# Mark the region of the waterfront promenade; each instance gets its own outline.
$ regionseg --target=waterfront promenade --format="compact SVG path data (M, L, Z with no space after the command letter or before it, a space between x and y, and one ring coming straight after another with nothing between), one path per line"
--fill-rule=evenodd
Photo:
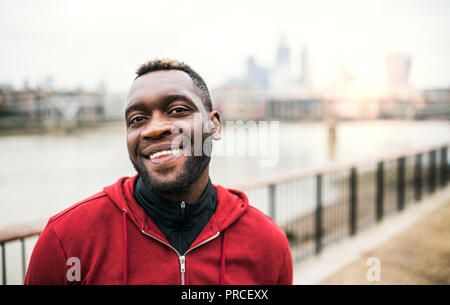
M450 224L448 220L450 216L450 187L446 187L421 201L413 204L403 211L387 217L380 223L360 231L358 235L349 238L327 248L321 253L298 263L294 267L294 284L437 284L450 284ZM374 257L380 260L380 281L368 281L367 274L371 266L367 264L367 260Z

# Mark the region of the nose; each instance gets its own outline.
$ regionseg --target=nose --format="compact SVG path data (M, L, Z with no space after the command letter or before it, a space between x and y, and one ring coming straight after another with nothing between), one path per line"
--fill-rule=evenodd
M156 139L172 134L171 133L172 124L165 118L163 114L156 112L154 112L149 122L146 124L144 129L141 134L141 137L145 138L149 138Z

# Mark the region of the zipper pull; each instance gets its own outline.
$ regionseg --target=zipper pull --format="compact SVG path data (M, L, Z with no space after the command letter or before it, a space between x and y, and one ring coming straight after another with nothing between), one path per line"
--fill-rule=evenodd
M186 272L185 271L185 256L181 256L179 257L180 263L180 268L182 273Z
M186 204L185 206L185 201L182 201L180 205L181 211L181 216L184 217L185 215L185 210Z
M181 285L185 285L185 256L183 255L184 256L179 256L180 263L181 279Z

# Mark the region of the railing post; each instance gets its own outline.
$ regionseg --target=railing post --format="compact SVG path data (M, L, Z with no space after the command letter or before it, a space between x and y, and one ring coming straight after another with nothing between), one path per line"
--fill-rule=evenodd
M441 150L441 161L440 172L441 170L440 177L440 185L441 187L445 187L447 184L447 180L448 178L447 173L448 175L447 168L447 147L443 147Z
M276 221L275 216L276 218L275 205L275 184L270 184L269 187L269 217L270 217L275 221Z
M6 277L6 264L5 243L1 242L3 243L0 243L2 249L1 254L2 252L2 285L6 285L7 280Z
M26 269L26 259L25 240L24 238L20 238L21 248L21 255L22 261L21 259L22 267L22 271L23 281L25 281Z
M422 196L422 154L420 153L415 156L414 178L414 197L416 201L420 201Z
M320 174L316 176L316 203L315 224L315 238L316 250L316 254L320 253L322 248L322 175Z
M384 161L379 161L377 167L377 173L376 198L376 220L380 222L383 217L383 211L384 191L384 187L383 189L384 183Z
M433 193L435 191L436 185L436 150L429 151L429 193Z
M350 235L355 235L357 231L357 171L355 167L352 167L350 173L350 213L349 217L350 223L349 222L350 228Z
M404 157L400 157L397 161L397 210L400 210L399 211L404 209L405 199L405 195L404 197L405 191L405 159Z

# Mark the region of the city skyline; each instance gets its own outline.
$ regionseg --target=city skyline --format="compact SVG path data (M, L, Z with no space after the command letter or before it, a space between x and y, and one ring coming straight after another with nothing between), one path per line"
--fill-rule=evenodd
M12 2L0 1L0 83L9 83L20 89L26 79L31 87L51 77L56 87L96 89L103 81L108 90L122 92L127 90L139 65L155 57L168 57L185 61L200 73L211 88L223 85L228 78L245 76L246 61L250 55L260 64L267 67L274 65L280 36L284 36L289 47L292 66L298 70L302 48L307 45L313 85L324 90L336 81L343 65L353 74L367 93L375 92L386 85L385 57L392 53L402 53L411 57L412 61L409 80L412 86L418 89L450 86L450 46L448 42L450 35L450 3L446 1L341 1L337 3L330 1L279 1L275 4L266 1L222 2L195 1L187 3L179 1L152 3L137 1L125 2L43 1L35 2L22 0Z

